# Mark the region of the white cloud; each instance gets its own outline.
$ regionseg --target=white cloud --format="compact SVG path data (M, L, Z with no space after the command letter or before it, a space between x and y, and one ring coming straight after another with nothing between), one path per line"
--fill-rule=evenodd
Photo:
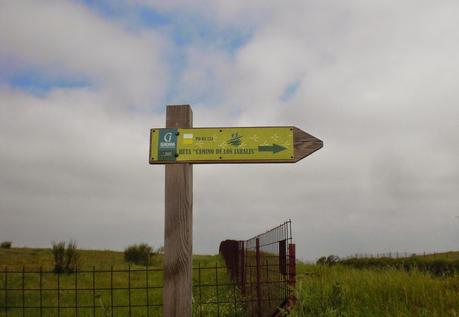
M52 239L76 238L83 247L100 248L122 248L131 242L146 241L158 246L162 243L163 208L162 203L162 169L148 167L148 133L150 126L159 125L159 117L113 112L108 113L98 106L103 101L92 92L68 90L56 90L45 98L31 97L19 92L2 90L0 94L0 161L2 176L0 182L0 209L2 213L1 232L2 237L10 236L17 244L46 246Z
M69 1L37 0L26 1L1 1L0 10L0 59L12 61L16 64L15 71L36 69L50 76L84 79L90 81L94 87L112 95L115 100L122 99L126 107L144 107L160 100L163 95L167 78L167 71L161 60L161 48L168 44L157 33L151 30L134 33L118 22L105 20L85 7Z
M247 238L291 217L300 256L308 259L333 253L442 250L456 247L459 240L457 232L458 186L459 96L457 92L459 64L458 24L459 8L455 2L406 1L402 3L351 1L292 1L288 2L205 1L193 2L144 0L154 8L171 15L179 12L190 19L178 23L198 23L202 17L221 28L252 28L252 35L242 47L232 52L198 41L183 45L184 66L167 89L176 92L169 103L181 103L193 100L195 126L256 125L295 125L324 140L326 147L295 165L236 165L195 166L194 245L195 252L216 252L220 240L228 238ZM122 247L134 240L150 240L155 244L162 241L163 183L162 167L146 165L148 128L164 126L164 118L156 114L144 115L122 110L126 104L146 104L162 95L170 70L161 60L159 52L170 50L172 39L160 40L165 29L133 33L117 22L104 20L83 7L63 2L43 2L1 3L0 24L13 32L0 27L0 56L7 56L60 73L85 75L98 84L97 88L56 90L41 98L9 90L0 91L0 163L7 171L0 180L2 220L0 230L25 243L61 238L69 230L87 246ZM36 218L46 231L17 235L13 229L32 218L36 210L46 218ZM288 99L281 98L291 83L299 84ZM79 214L76 227L62 212ZM46 222L53 219L65 229L50 228ZM22 27L21 21L34 21Z
M283 5L267 19L259 21L250 41L235 53L234 57L210 70L223 75L223 83L214 90L223 91L222 106L239 113L238 124L246 125L294 124L324 140L326 147L296 166L287 166L281 169L260 166L250 168L251 174L243 166L219 173L226 184L222 190L216 189L210 197L219 197L210 209L215 210L226 194L238 198L216 216L210 212L208 221L217 223L229 213L237 229L249 221L258 223L260 231L285 216L293 218L296 237L301 255L309 258L330 253L347 254L355 252L402 251L417 251L454 248L458 241L457 226L454 219L459 203L454 193L458 190L457 150L459 119L457 84L459 44L450 40L457 37L459 8L454 2L407 2L402 5L384 2L375 3L329 1L320 3L302 2L294 6ZM300 83L296 92L285 102L280 98L287 87L296 80ZM212 79L204 77L193 82L195 86L206 87ZM245 14L241 14L233 19L244 25ZM442 231L442 235L424 235L428 232ZM245 186L233 187L242 181ZM278 194L286 199L276 199Z

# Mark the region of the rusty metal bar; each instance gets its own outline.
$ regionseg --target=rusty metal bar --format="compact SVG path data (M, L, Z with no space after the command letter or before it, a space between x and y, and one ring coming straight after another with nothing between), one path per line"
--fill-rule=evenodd
M256 240L256 286L257 306L257 315L258 317L262 317L262 307L261 286L261 273L260 248L260 241L258 237Z
M220 245L220 252L225 260L227 268L230 273L232 281L236 283L244 298L248 309L247 316L271 316L279 309L277 308L286 304L292 291L289 283L293 283L295 270L289 266L294 264L294 250L292 253L289 246L292 242L291 227L291 221L289 220L274 228L252 238L244 241L228 240L223 241ZM263 262L263 268L260 267ZM261 269L264 270L262 274Z
M296 255L295 244L290 243L292 244L289 244L289 279L288 283L290 288L294 289L296 285Z

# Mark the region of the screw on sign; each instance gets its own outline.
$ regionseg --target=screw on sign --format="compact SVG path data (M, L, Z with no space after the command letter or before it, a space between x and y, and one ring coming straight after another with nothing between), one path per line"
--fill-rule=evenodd
M166 110L166 128L155 128L150 130L150 143L149 160L150 164L165 164L165 239L164 243L165 263L163 309L165 317L186 316L191 316L192 308L192 200L193 196L192 187L192 164L268 163L295 163L323 147L323 142L311 135L293 126L259 127L223 127L193 128L192 119L192 111L190 105L169 105Z

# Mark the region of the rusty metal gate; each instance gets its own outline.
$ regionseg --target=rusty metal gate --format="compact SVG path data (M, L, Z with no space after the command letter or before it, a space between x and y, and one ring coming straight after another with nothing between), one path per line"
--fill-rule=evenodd
M244 299L249 316L260 317L276 316L281 312L279 308L288 309L293 300L293 289L295 285L296 272L295 259L295 245L292 240L291 220L290 220L264 233L244 241L232 240L226 240L220 243L220 252L224 258L232 280L236 283Z

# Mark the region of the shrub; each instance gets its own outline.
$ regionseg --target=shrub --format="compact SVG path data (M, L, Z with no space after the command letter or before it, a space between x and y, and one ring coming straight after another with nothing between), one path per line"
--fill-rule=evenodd
M65 248L65 244L64 240L59 242L52 242L52 251L54 259L54 272L56 273L60 273L64 272L64 266Z
M76 241L72 240L68 242L65 253L65 270L68 272L76 272L78 268L80 259L80 254L79 254Z
M52 242L52 251L54 258L54 273L71 273L77 271L78 266L79 262L79 254L77 249L77 245L75 241L69 241L66 245L66 241L61 241L57 242Z
M326 260L326 263L329 265L333 265L339 262L340 258L338 256L334 255L329 255Z
M321 265L325 265L326 263L326 259L328 259L324 256L320 257L316 262L316 264Z
M322 257L318 259L316 263L320 265L332 265L337 264L340 260L340 258L338 256L334 255L329 255L328 257L322 256Z
M12 245L12 242L10 241L5 241L1 243L0 246L2 248L6 249L10 249Z
M137 244L129 246L124 250L124 257L126 261L140 265L149 265L150 263L151 256L153 256L154 255L153 248L149 246L149 245L145 243L140 243L142 244Z

